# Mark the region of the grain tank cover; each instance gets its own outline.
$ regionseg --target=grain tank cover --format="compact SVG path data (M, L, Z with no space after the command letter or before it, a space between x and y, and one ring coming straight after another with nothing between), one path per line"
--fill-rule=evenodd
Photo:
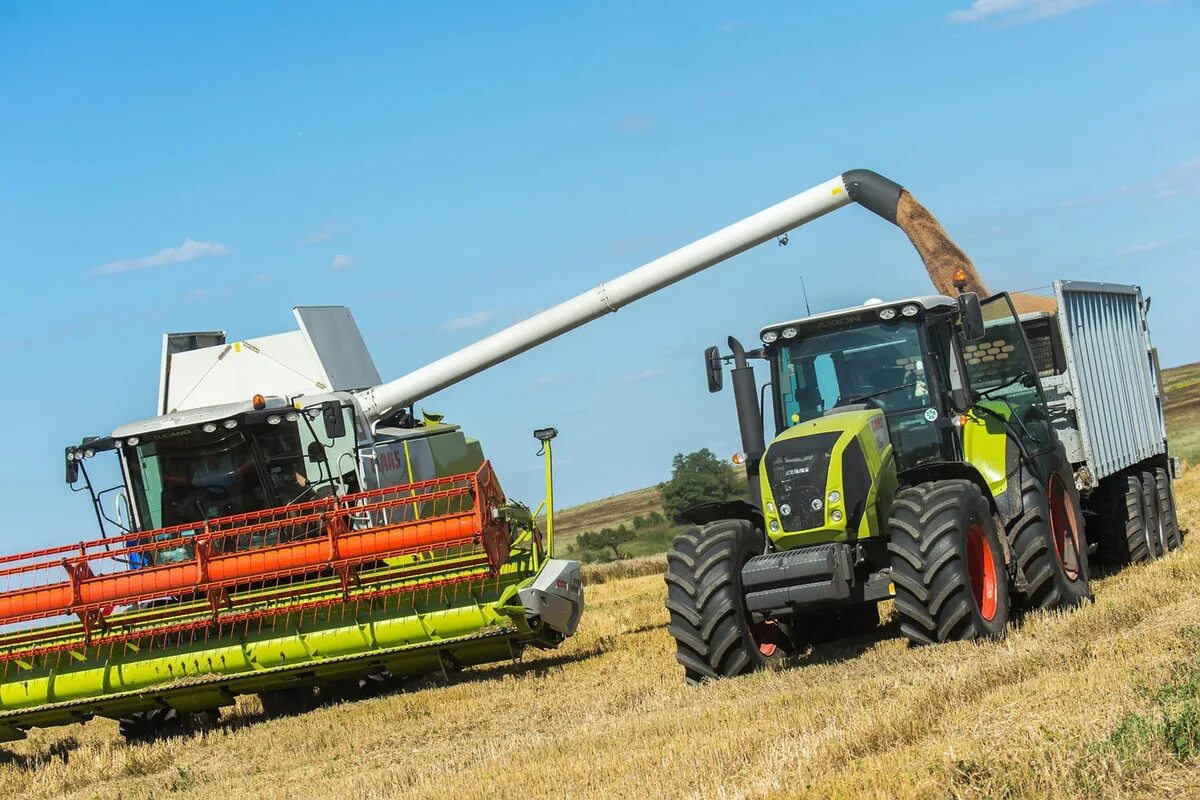
M1157 371L1157 357L1150 344L1146 321L1147 305L1138 286L1072 281L1054 282L1061 336L1069 365L1071 387L1086 460L1096 480L1166 451L1166 435Z
M367 388L382 381L349 309L340 306L294 307L298 330L241 341L227 341L223 332L165 334L158 414L163 414L242 401L256 394L288 396Z

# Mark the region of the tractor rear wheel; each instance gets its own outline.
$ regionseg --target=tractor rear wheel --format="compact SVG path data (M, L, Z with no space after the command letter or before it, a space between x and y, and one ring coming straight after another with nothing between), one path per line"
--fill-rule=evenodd
M668 554L668 570L665 578L668 589L666 606L670 614L669 630L676 643L676 659L684 668L686 679L691 683L746 674L784 658L793 648L786 627L770 620L755 623L746 609L740 571L748 560L764 551L763 535L747 520L722 520L689 530L676 537Z
M1176 550L1182 543L1182 537L1179 527L1171 478L1167 470L1160 467L1155 470L1159 517L1163 527L1166 543L1168 550Z
M972 481L955 479L931 482L905 487L896 493L889 525L892 575L895 586L895 608L902 632L913 644L931 644L954 640L1003 638L1009 615L1008 581L997 526L988 503L980 490Z
M1100 554L1108 562L1119 565L1150 561L1154 557L1148 530L1142 484L1139 478L1132 475L1118 475L1105 480L1098 492L1095 521Z
M1040 610L1075 607L1090 595L1086 537L1082 522L1083 516L1069 463L1057 452L1052 462L1048 483L1044 486L1032 475L1026 474L1022 486L1023 513L1009 525L1008 534L1014 561L1026 578L1027 586L1023 591L1021 599L1023 608Z

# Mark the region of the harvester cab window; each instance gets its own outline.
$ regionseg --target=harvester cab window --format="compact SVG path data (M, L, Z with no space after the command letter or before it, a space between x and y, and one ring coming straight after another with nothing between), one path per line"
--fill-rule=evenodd
M265 497L257 472L254 453L242 432L234 432L196 446L189 436L139 444L130 462L131 482L143 529L168 527L241 513L259 507Z
M1053 446L1054 441L1044 397L1038 378L1038 367L1031 353L1019 320L1007 294L1001 293L981 302L986 331L982 341L963 343L963 356L970 385L976 396L976 405L986 413L1001 417L1008 423L1008 428L1031 454L1043 452Z

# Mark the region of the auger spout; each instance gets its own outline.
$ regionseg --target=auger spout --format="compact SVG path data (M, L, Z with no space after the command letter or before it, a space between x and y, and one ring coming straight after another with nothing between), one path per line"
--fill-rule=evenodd
M960 266L968 272L969 284L983 285L969 260L945 234L936 220L898 184L869 170L848 171L708 235L392 381L358 392L358 399L367 418L373 423L427 396L581 326L765 242L804 225L854 201L904 230L917 248L939 291L952 292L950 277Z

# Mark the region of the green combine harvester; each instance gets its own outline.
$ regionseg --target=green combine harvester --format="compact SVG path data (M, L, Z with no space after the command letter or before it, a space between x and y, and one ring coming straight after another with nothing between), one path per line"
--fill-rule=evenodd
M553 558L552 508L546 507L545 531L534 522L541 512L508 501L478 442L434 415L414 416L411 403L382 412L362 399L386 393L347 308L296 308L298 331L232 343L220 332L168 334L164 343L159 415L66 448L67 482L91 498L101 535L88 541L0 557L0 740L19 739L29 727L65 724L100 716L115 718L130 739L153 735L169 724L204 722L241 694L258 694L268 714L304 709L323 696L355 695L364 686L518 657L527 646L554 648L577 629L584 600L578 563ZM94 485L87 468L106 453L115 460L121 483L105 490ZM543 447L549 501L552 428L535 432Z

